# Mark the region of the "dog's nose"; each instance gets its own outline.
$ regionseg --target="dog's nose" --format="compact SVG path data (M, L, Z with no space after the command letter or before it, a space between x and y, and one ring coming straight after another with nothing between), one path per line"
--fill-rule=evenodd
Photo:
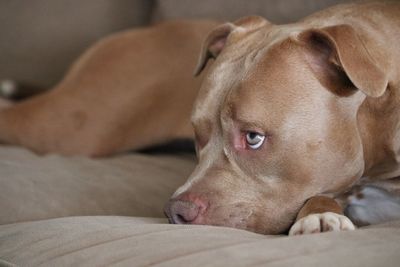
M168 218L170 223L177 224L190 224L194 222L200 215L204 209L204 204L200 201L193 201L177 199L171 199L166 205L164 209L165 214Z

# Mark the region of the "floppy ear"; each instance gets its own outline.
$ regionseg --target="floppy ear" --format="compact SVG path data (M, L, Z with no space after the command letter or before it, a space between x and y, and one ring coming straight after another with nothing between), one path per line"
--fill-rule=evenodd
M195 76L198 76L205 67L207 63L208 59L213 58L215 59L222 50L230 33L235 29L235 25L231 23L226 23L221 25L220 25L209 33L206 39L203 43L201 50L200 56L196 67L194 73Z
M303 42L308 49L309 61L311 67L320 79L321 82L330 89L341 94L347 94L352 91L348 89L359 89L367 95L373 97L379 97L384 93L388 85L388 78L385 72L377 62L371 55L367 47L359 37L352 26L344 24L342 25L332 26L320 29L313 29L304 31L299 35L299 39Z

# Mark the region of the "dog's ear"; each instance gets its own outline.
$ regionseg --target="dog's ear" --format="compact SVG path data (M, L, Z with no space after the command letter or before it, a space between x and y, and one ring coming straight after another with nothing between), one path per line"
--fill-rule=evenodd
M384 93L388 85L388 77L376 60L372 57L366 46L357 34L353 27L345 24L342 25L332 26L320 29L311 29L300 33L299 38L304 43L308 50L307 57L310 65L322 84L339 94L346 95L357 89L372 97L379 97Z
M201 50L200 56L196 67L194 73L195 76L199 75L205 67L207 63L210 58L216 58L220 53L223 49L226 43L229 36L234 30L239 28L241 29L240 34L238 33L239 37L248 33L250 33L266 25L270 24L267 20L259 16L254 15L240 18L233 23L226 23L218 26L210 32L203 43Z
M230 33L235 29L235 25L231 23L226 23L221 25L220 25L210 32L207 37L202 46L200 56L196 67L194 73L195 76L199 75L206 65L208 60L211 58L215 59L222 50Z

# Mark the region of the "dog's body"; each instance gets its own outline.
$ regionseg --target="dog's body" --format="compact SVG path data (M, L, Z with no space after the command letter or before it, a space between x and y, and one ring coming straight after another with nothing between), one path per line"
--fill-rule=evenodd
M192 78L193 69L196 64L197 56L203 37L218 24L213 21L178 21L165 23L152 27L119 33L100 41L79 58L62 81L47 93L29 99L0 111L0 142L25 146L39 153L53 152L70 155L75 154L94 156L104 156L123 151L141 148L179 138L193 138L193 131L190 124L190 114L201 80Z
M200 74L210 56L216 58L203 79L190 79L190 73L202 35L216 26L216 22L198 22L172 26L173 38L166 38L171 31L171 25L132 34L126 34L99 44L83 56L55 90L19 104L3 109L0 113L0 140L6 143L20 144L40 152L59 152L68 154L106 155L114 152L132 149L181 137L192 138L189 114L201 81L201 87L195 103L192 118L198 150L199 164L186 184L178 190L166 208L166 213L172 222L231 226L264 233L280 233L289 229L297 216L297 221L291 228L291 234L336 230L354 229L353 224L342 214L343 209L333 198L346 200L346 193L355 185L372 184L399 193L400 183L395 177L400 176L399 154L400 144L400 50L397 43L400 38L400 4L378 3L372 4L338 6L315 14L296 24L276 26L259 17L248 17L231 24L219 25L206 39L196 72ZM149 61L136 66L135 61L145 55ZM151 47L141 47L138 39L144 42ZM178 47L184 39L185 45Z

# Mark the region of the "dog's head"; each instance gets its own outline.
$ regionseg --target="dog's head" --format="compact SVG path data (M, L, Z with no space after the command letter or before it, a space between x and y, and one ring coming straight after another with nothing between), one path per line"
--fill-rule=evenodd
M364 170L363 149L357 123L357 110L366 96L381 96L388 84L385 75L372 59L353 28L347 25L342 25L319 29L305 29L298 25L276 26L259 17L246 17L234 23L223 24L210 33L204 44L196 74L202 71L209 58L215 58L204 80L193 110L192 121L195 132L199 163L187 182L178 189L166 207L166 213L171 222L228 226L269 234L280 233L288 229L301 207L308 198L317 194L341 191L358 179Z

